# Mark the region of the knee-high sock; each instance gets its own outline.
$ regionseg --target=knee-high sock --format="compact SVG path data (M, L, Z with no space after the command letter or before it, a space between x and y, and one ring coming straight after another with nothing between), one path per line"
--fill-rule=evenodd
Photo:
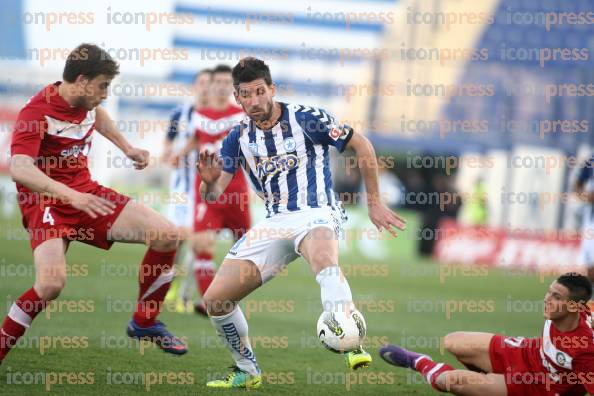
M216 268L214 263L212 254L208 253L202 253L196 255L196 259L194 263L194 271L196 282L197 287L199 292L202 297L212 282L216 273Z
M142 327L148 327L154 324L159 313L166 294L173 279L174 273L172 267L176 251L168 252L159 252L149 248L145 255L139 271L139 287L140 287L136 310L134 314L134 319L137 324Z
M438 387L436 381L439 376L443 373L449 371L454 370L454 368L449 365L442 363L435 362L427 356L421 356L416 360L415 365L415 370L422 374L435 390L446 392L448 391Z
M316 279L320 286L321 290L321 301L324 310L329 312L344 311L348 309L354 308L350 286L347 280L338 266L331 266L323 269L317 274Z
M237 306L232 312L223 316L211 316L211 321L224 343L230 351L237 366L241 369L253 375L259 374L260 371L248 337L248 325L244 315L240 307Z
M12 305L0 329L0 362L30 326L33 320L45 307L47 302L41 298L32 287L20 296Z

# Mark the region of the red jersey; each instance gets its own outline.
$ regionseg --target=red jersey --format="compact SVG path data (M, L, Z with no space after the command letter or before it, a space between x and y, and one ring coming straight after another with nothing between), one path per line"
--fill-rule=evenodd
M99 184L92 180L88 167L88 161L87 156L90 150L95 121L95 110L88 111L81 107L71 107L58 93L59 82L47 86L31 98L19 113L13 132L11 146L11 155L24 154L34 158L39 169L51 178L81 192L88 192L96 188ZM25 187L17 183L17 189L20 196L36 197L37 193L33 193ZM29 206L36 203L34 199L19 199L19 204Z
M594 394L594 334L592 326L592 313L588 313L580 313L580 319L578 327L574 330L569 332L559 332L550 320L545 321L542 338L536 339L523 339L521 343L525 345L524 354L527 367L534 373L546 373L546 381L550 386L551 394L568 395L582 395L586 393Z
M245 117L243 110L239 107L229 104L227 108L223 110L215 110L207 108L196 110L192 121L195 131L195 135L199 142L200 150L206 149L212 152L219 152L223 141L229 131ZM236 172L225 192L242 193L248 193L247 183L242 172ZM197 173L196 182L197 189L202 181Z

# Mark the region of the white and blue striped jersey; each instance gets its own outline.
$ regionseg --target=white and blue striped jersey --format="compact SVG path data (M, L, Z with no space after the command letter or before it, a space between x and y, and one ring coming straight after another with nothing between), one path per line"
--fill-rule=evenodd
M260 130L251 119L246 118L233 128L223 142L221 150L224 171L234 174L241 165L253 189L264 199L268 217L278 213L299 211L308 208L317 208L325 206L336 208L339 204L332 187L332 179L329 160L329 147L333 146L342 153L354 131L347 125L338 125L335 119L322 109L292 104L281 103L281 116L278 123L269 130Z
M170 118L170 123L167 132L167 139L172 142L172 148L174 153L179 152L186 146L188 142L195 134L195 128L193 124L194 113L195 113L193 105L189 103L178 107L173 112ZM189 197L193 197L195 186L195 164L197 160L197 153L193 151L184 158L180 159L178 167L173 170L170 183L170 190L177 192L187 193Z

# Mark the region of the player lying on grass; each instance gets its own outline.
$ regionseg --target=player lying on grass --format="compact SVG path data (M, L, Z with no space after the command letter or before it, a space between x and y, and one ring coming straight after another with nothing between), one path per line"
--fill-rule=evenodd
M186 352L186 347L179 339L170 334L156 317L173 275L172 266L179 238L176 226L151 209L92 180L88 167L88 155L95 129L119 148L131 161L136 169L144 169L148 162L148 151L131 146L99 104L107 97L108 88L112 80L119 72L117 63L100 47L89 44L82 44L69 54L63 73L63 81L50 84L30 99L18 115L12 139L10 173L17 186L24 227L29 231L35 270L35 284L13 303L0 329L0 362L50 300L56 299L64 287L66 276L65 254L70 241L76 240L104 249L109 249L114 242L145 243L148 249L140 265L139 292L136 311L128 325L128 336L151 339L167 352L182 354Z
M446 364L435 362L428 356L413 352L394 345L388 345L380 349L381 357L390 364L415 370L422 374L435 389L459 395L494 396L580 396L587 393L594 394L594 333L592 327L592 313L585 305L592 295L591 284L585 276L575 273L566 273L551 284L544 298L545 307L544 312L545 322L541 338L510 337L488 333L468 332L457 332L446 335L444 340L445 348L469 369L460 371Z
M213 324L235 359L235 368L225 379L208 382L206 386L226 388L236 387L255 388L261 385L260 370L248 338L248 326L238 302L272 278L300 255L308 262L320 286L322 306L326 311L344 310L349 314L354 306L350 287L338 265L338 246L343 220L341 207L333 192L329 161L329 148L333 145L340 153L347 147L354 149L365 182L369 216L374 225L396 235L394 228L404 229L406 223L382 203L379 194L376 157L373 147L365 137L356 133L347 125L339 124L322 109L274 101L275 87L268 67L263 61L253 58L244 58L233 68L234 92L235 98L248 116L228 134L223 142L220 155L206 152L200 152L199 169L202 180L200 191L203 197L211 201L216 200L227 187L240 165L255 190L265 201L267 217L253 227L231 248L204 297L205 303ZM354 368L371 364L371 356L362 350L346 354L348 366Z

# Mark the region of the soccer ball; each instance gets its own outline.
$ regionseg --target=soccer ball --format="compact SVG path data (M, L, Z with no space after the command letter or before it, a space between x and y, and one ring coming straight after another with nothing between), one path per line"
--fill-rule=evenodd
M366 333L366 324L362 314L358 310L354 309L348 315L343 311L338 311L334 312L324 311L320 316L317 323L317 334L319 339L323 346L332 351L338 353L350 352L359 348L364 340Z

